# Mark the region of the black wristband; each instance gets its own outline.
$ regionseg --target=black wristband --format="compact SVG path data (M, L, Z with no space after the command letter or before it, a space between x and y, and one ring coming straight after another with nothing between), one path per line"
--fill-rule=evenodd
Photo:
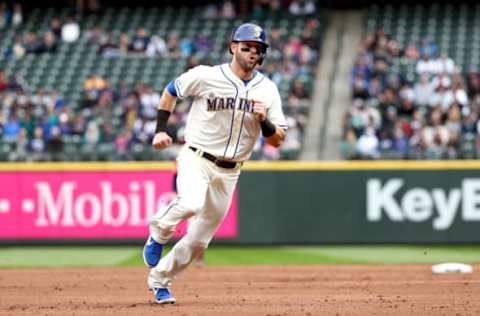
M260 122L262 134L265 137L269 137L275 134L276 130L276 128L275 126L270 120L266 119L264 121Z
M171 113L168 111L160 109L158 109L157 114L157 123L155 133L164 132L166 131L167 122Z

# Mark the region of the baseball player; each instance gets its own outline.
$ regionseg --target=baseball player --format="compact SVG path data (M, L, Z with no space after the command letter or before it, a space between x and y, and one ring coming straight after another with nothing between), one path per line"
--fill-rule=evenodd
M186 143L177 157L177 182L178 196L169 204L158 211L149 222L150 235L145 244L143 254L145 264L151 268L148 279L148 286L154 293L156 302L160 304L175 303L175 299L170 290L171 285L176 276L188 266L197 255L206 249L226 214L239 176L242 163L250 157L256 141L261 133L268 143L276 147L282 144L287 126L282 110L280 94L274 83L255 68L263 62L268 46L264 30L255 24L247 23L239 26L233 31L229 47L230 52L233 56L230 63L214 66L197 66L184 73L168 84L164 90L159 103L156 133L153 140L153 146L160 150L172 144L172 139L166 132L167 120L174 109L177 98L193 97L193 101L187 120L185 136ZM178 241L169 253L161 259L163 247L172 237L178 224L183 220L192 217L186 235Z

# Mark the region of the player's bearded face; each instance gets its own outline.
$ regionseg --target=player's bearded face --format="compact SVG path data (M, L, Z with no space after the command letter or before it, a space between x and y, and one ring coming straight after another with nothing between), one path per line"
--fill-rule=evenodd
M253 42L241 42L236 45L236 50L235 57L238 63L242 69L249 71L253 70L259 61L261 52L261 45L257 43Z

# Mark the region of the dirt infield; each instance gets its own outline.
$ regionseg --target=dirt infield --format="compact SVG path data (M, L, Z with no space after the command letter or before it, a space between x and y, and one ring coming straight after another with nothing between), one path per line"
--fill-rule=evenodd
M385 266L340 265L336 266L291 266L219 267L191 268L177 280L173 288L177 301L175 305L161 306L153 303L153 297L146 287L145 281L147 269L138 268L0 269L0 315L177 315L220 315L224 316L269 315L301 315L305 316L328 315L480 315L480 272L480 266L475 266L472 274L433 275L428 265L402 266L389 265Z

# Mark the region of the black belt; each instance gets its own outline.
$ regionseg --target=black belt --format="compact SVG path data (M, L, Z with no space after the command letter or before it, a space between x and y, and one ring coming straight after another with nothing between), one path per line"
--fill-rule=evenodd
M212 162L216 165L222 168L231 169L236 168L239 163L231 161L223 160L222 160L218 158L213 155L206 152L202 152L202 157ZM190 146L188 148L195 152L199 150L198 149L194 147Z

